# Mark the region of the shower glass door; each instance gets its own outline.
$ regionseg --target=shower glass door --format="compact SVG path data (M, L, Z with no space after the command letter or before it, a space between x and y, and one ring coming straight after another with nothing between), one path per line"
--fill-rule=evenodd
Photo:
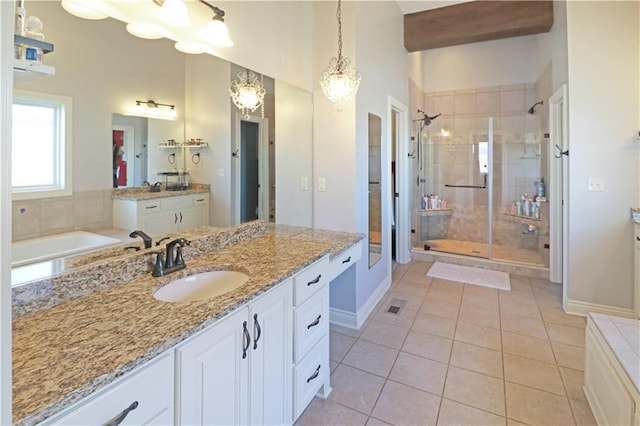
M492 193L493 181L493 118L478 119L481 128L474 126L466 126L467 130L463 130L461 126L453 130L445 116L441 122L436 121L425 127L419 121L415 135L414 168L416 191L414 197L414 229L420 230L414 240L414 247L422 249L486 258L492 258L492 241L493 201Z

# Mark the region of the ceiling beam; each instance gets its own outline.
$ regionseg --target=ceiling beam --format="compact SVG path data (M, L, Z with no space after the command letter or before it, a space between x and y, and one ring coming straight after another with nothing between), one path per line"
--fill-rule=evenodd
M404 40L405 48L410 52L497 39L548 32L553 24L553 5L551 0L521 1L486 1L482 0L463 3L445 7L404 15Z

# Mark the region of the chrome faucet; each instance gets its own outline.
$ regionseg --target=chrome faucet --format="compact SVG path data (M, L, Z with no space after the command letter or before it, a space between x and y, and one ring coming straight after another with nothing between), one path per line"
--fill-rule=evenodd
M158 252L157 253L155 264L152 272L152 276L157 277L163 276L168 274L186 268L182 252L182 247L190 245L190 241L183 238L178 238L166 244L166 253ZM165 257L163 260L163 253Z
M128 235L132 238L141 237L144 242L144 245L145 249L150 248L152 245L152 238L142 231L140 230L135 230Z

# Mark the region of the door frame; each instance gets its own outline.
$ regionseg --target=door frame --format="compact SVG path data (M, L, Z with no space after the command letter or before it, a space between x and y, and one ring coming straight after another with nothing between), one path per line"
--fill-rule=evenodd
M135 181L135 173L139 172L137 168L142 166L136 163L135 150L135 127L128 125L122 125L116 124L112 126L112 131L123 131L123 142L125 146L125 156L127 163L127 183L126 187L131 187L136 186Z
M391 219L394 202L396 206L396 217L394 218L396 226L396 262L400 264L410 263L411 256L411 187L409 154L411 147L411 141L409 137L409 124L408 107L394 97L389 96L387 110L388 135L386 151L386 159L392 159L390 142L393 138L391 122L393 113L397 113L397 132L395 157L396 161L396 189L399 195L397 199L393 193L389 207L389 219L382 225L386 230L383 234L383 241L386 233L390 241ZM391 181L390 161L385 167L387 176L387 182ZM391 249L389 246L387 262L390 266L392 262ZM384 199L388 200L388 194Z
M259 178L258 201L258 219L269 222L269 198L270 194L269 179L269 127L268 118L264 118L256 116L246 116L238 112L235 116L235 143L232 149L235 159L239 160L242 154L241 149L241 121L256 123L258 124L258 134L259 142L258 146L259 166L258 174ZM236 195L235 200L235 214L234 220L235 224L240 224L241 204L241 169L240 164L236 164L233 189Z
M549 160L550 180L549 184L550 232L550 281L563 284L563 308L566 305L568 288L568 247L569 241L568 234L569 230L568 217L569 202L568 177L568 155L560 155L559 160L556 156L569 150L568 125L568 94L567 85L563 84L549 99ZM556 147L556 145L561 147L560 152Z

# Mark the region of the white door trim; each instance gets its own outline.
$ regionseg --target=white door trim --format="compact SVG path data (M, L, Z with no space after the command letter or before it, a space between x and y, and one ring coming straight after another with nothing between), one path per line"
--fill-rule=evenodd
M395 218L396 232L396 262L402 264L410 263L411 257L410 253L411 237L411 195L409 165L409 152L410 148L408 107L390 95L388 98L387 119L389 135L387 140L391 141L391 115L393 111L398 113L396 151L396 168L397 184L396 189L399 193L397 213ZM391 159L391 144L388 143L386 158ZM388 210L390 216L393 212L393 205L395 198L394 196ZM391 250L389 250L388 262L391 270ZM391 222L383 225L391 232ZM390 176L390 167L388 171ZM387 181L391 181L390 177Z
M11 176L11 111L13 99L12 91L13 87L13 56L14 2L0 1L0 149L0 318L0 395L0 424L11 424L12 418L12 373L11 352L12 348L11 283L11 245L12 225Z
M569 150L568 127L567 86L563 85L549 98L549 162L550 177L549 188L550 226L550 281L563 284L563 306L566 306L568 285L568 217L568 157L560 154Z
M135 127L128 125L120 125L116 124L112 126L112 130L123 131L123 142L125 146L125 158L127 162L127 187L136 186L134 177L135 177L134 171L137 171L138 164L136 164L135 157Z
M259 125L259 180L258 210L259 210L258 218L269 222L269 197L270 193L269 180L269 160L268 119L255 116L246 116L238 112L235 117L235 124L236 130L235 135L235 145L232 149L232 152L237 153L236 159L239 159L242 154L241 149L241 121L256 123ZM237 163L235 166L235 179L234 190L236 195L235 200L235 211L234 224L240 224L240 200L241 178L241 167Z

